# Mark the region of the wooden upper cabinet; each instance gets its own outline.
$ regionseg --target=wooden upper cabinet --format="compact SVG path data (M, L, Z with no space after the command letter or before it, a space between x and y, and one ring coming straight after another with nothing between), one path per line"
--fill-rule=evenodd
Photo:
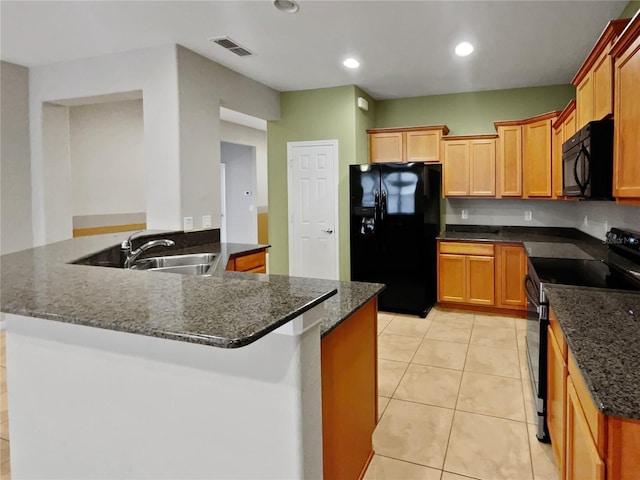
M550 198L552 194L552 123L556 118L559 112L551 112L551 113L532 118L523 127L523 197L528 198Z
M370 134L370 163L383 163L402 162L404 157L404 142L402 132L380 132L382 133Z
M576 101L572 100L560 114L553 124L552 141L552 176L553 198L563 198L563 173L562 150L562 145L576 133Z
M398 128L378 129L368 130L370 147L370 163L424 162L429 163L441 163L441 138L450 131L446 125L433 126Z
M594 95L593 84L591 75L587 75L576 87L576 102L579 107L577 114L577 123L582 127L590 121L595 120L593 107Z
M474 139L469 142L470 154L470 181L469 192L471 196L495 196L496 160L496 138L489 139Z
M613 74L612 59L609 54L615 41L627 25L630 19L622 19L609 22L571 83L576 86L577 120L577 129L581 128L587 123L594 120L600 120L612 114L614 105L613 98Z
M442 140L444 145L443 166L443 196L482 196L491 197L495 196L496 160L496 135L476 135L470 136L448 137Z
M497 189L496 196L501 197L522 197L522 125L507 125L501 126L497 125L498 137L497 150L498 154L497 169L497 178L499 179Z
M611 52L614 62L615 87L614 130L614 141L613 196L617 198L618 202L640 204L640 102L638 95L640 83L640 15L636 14L632 22L621 35Z
M444 142L443 171L443 196L469 196L469 173L470 169L469 154L469 145L467 140L449 140Z

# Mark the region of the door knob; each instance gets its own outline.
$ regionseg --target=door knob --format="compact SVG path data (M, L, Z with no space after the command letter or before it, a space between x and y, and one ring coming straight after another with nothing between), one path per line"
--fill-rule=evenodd
M330 228L322 231L326 232L324 233L332 234L333 232L334 231Z

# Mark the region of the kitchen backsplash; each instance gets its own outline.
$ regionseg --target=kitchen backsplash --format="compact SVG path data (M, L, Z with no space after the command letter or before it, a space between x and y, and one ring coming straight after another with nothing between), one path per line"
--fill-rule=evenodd
M603 239L607 230L612 227L623 227L640 231L640 207L619 205L614 202L592 201L527 200L448 198L446 202L446 224L457 224L528 226L571 227L576 228L596 238ZM533 219L529 221L525 220L525 214L529 210ZM468 218L462 219L463 210L467 210Z

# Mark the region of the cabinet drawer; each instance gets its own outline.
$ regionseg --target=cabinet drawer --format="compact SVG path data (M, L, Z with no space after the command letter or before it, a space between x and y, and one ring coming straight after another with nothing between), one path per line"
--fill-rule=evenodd
M568 348L562 331L558 321L553 311L550 308L550 327L556 340L564 361L567 362Z
M258 252L238 257L235 258L235 267L236 271L247 271L266 266L266 260L265 251L260 251L262 252Z
M601 457L604 457L605 451L605 417L596 407L578 368L572 354L568 355L568 368L569 376L573 383L585 417L589 426L589 429Z
M442 253L472 255L494 256L494 245L492 244L469 243L461 242L440 242L440 253Z

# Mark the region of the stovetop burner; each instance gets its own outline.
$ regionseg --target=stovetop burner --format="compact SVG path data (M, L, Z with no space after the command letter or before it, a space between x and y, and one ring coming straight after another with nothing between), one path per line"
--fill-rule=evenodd
M595 260L544 258L530 258L531 264L540 283L547 284L555 284L625 290L640 290L640 284L636 284L636 280L601 261Z

